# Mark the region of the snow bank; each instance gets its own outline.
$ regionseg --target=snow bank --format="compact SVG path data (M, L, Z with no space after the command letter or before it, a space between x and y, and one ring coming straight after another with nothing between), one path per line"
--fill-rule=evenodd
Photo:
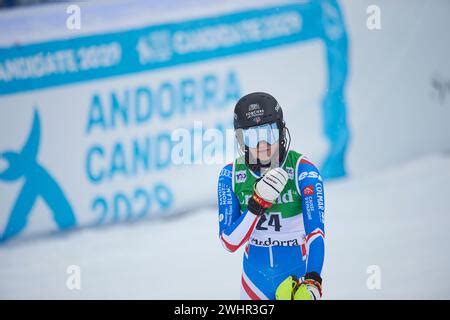
M239 290L242 250L234 254L226 252L217 239L218 226L215 208L205 208L196 213L173 219L103 227L103 231L86 229L68 234L59 234L52 237L13 240L5 246L0 247L0 298L121 299L239 299ZM324 270L325 299L435 298L450 299L450 284L447 280L450 261L446 247L450 240L448 230L450 205L446 201L450 191L450 154L436 154L370 175L326 184L326 258ZM81 269L81 290L68 290L66 268L71 265L78 265ZM381 290L369 290L366 285L368 275L365 270L372 265L378 265L381 271Z

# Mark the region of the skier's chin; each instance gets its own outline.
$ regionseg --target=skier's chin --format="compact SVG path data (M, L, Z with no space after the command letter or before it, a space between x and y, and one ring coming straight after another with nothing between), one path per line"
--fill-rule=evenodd
M260 159L262 158L258 158L260 164L261 163L263 165L270 165L272 161L272 160L271 156L270 158L264 157L266 158Z
M258 157L259 162L262 166L267 167L278 167L279 165L279 159L278 152L275 152L270 155L266 155L263 157Z

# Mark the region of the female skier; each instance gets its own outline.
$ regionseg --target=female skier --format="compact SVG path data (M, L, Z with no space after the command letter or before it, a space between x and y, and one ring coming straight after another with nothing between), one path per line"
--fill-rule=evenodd
M320 299L322 295L322 281L321 274L324 256L324 191L322 179L316 167L300 153L289 149L290 135L283 119L282 109L274 97L267 93L255 92L242 97L235 106L234 115L234 127L241 155L221 170L218 183L219 239L228 251L233 252L245 244L241 285L241 299L262 299L313 300Z

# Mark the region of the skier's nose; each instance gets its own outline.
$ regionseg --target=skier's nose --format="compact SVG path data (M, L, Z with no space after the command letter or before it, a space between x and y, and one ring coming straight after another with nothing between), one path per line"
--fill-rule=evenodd
M260 141L257 146L258 151L266 151L266 150L271 148L271 145L267 143L267 142L263 140L264 141Z

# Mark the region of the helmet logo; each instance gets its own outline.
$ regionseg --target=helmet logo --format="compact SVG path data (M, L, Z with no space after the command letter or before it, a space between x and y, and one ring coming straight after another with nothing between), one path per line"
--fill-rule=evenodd
M264 109L262 109L260 105L256 103L252 104L250 104L248 108L248 113L247 111L245 115L247 119L248 120L252 120L256 122L257 123L261 122L261 118L264 114Z
M250 104L248 109L249 113L251 111L257 110L255 109L260 109L260 105L256 103L254 104Z
M278 112L279 112L280 108L280 106L278 103L275 108L275 111Z

